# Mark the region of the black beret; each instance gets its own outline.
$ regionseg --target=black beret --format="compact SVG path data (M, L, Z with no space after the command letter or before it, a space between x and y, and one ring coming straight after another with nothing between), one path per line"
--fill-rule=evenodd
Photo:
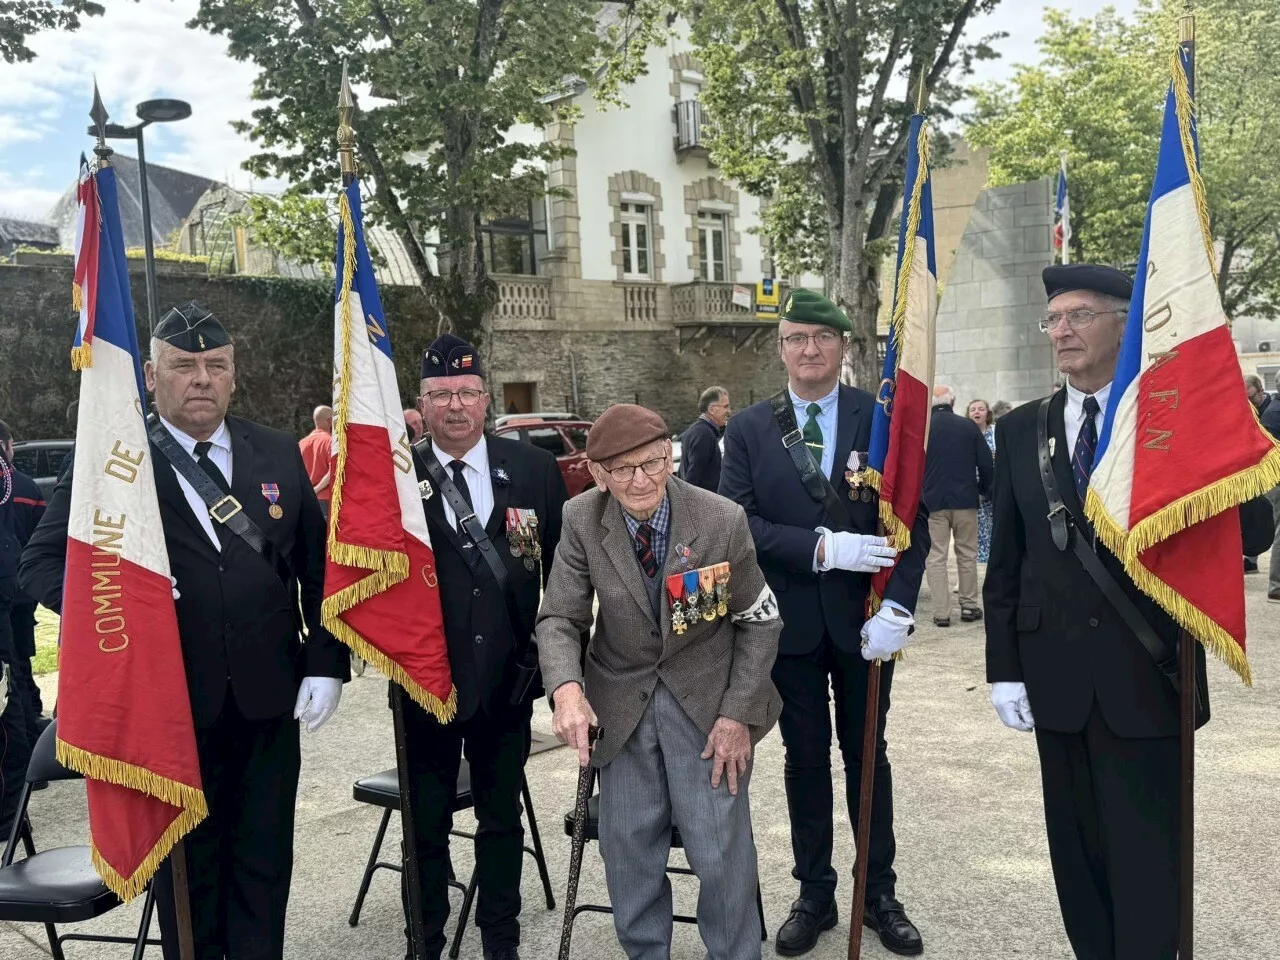
M588 458L594 462L601 463L657 440L668 438L667 426L660 415L642 406L624 403L611 406L595 421L589 432L585 451Z
M1095 292L1125 300L1132 299L1133 281L1128 274L1111 266L1087 263L1052 265L1043 269L1042 276L1047 299L1051 300L1061 294L1079 290Z
M820 294L804 288L798 288L788 296L779 319L797 323L823 325L841 332L851 332L852 326L845 313L832 302Z
M484 374L479 353L473 345L450 333L445 333L436 339L424 352L421 365L421 379L462 375L474 375L483 378Z
M194 299L185 304L171 308L160 321L153 333L153 337L186 352L197 353L228 345L231 341L226 329L207 307Z

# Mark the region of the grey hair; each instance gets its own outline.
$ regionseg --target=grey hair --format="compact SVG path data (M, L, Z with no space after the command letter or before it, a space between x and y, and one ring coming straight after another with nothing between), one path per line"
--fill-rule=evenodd
M705 389L700 396L699 401L699 412L703 414L707 413L710 406L719 402L728 392L725 388L718 386L712 386Z
M935 406L943 404L954 406L956 399L954 390L951 386L944 384L936 384L934 390L932 402Z

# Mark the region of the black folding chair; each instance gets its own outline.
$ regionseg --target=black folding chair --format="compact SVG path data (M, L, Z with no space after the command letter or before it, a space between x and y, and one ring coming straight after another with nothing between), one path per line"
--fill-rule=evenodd
M34 784L79 779L81 775L61 765L55 757L56 720L42 732L29 763L15 818L0 863L0 921L43 923L54 960L65 960L62 944L72 941L132 944L134 960L141 960L147 945L159 946L161 941L147 938L154 905L154 890L148 885L136 938L83 934L57 934L56 924L76 923L100 917L122 904L100 878L93 865L89 846L58 847L36 852L27 813ZM25 851L25 859L13 862L20 841Z
M599 806L600 798L598 793L590 796L587 805L585 840L599 842ZM611 906L596 904L578 904L573 911L570 920L570 937L575 922L580 913L591 912L613 915ZM761 930L761 941L768 941L768 935L766 930L761 889L757 881L757 905ZM576 819L573 810L564 816L564 829L567 836L572 840ZM693 870L687 867L667 865L666 872L670 875L696 876ZM671 849L683 849L683 840L674 823L672 827ZM697 925L697 918L689 915L673 914L672 921ZM577 877L573 877L569 880L571 887L576 887Z
M380 869L402 873L401 864L378 860L392 814L400 810L398 771L394 768L354 782L353 795L355 800L383 808L383 813L349 921L349 926L356 927L374 873ZM523 851L534 859L542 882L548 910L555 910L555 903L527 780L522 775L522 798L532 846L525 846ZM474 902L477 886L477 876L475 870L465 886L455 878L451 864L449 885L463 893L463 900L449 954L455 960L459 956L461 943ZM454 814L474 807L468 762L464 759L460 763L457 793L453 809ZM453 828L450 835L474 841L475 833Z

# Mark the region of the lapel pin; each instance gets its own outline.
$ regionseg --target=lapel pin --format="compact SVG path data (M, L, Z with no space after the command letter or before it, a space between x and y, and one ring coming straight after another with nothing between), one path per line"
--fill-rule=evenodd
M1048 443L1049 454L1051 458L1055 455L1056 442L1056 437L1050 436Z

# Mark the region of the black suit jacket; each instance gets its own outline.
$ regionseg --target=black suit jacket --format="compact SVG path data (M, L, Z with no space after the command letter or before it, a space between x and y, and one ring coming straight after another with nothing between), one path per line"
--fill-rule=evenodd
M984 591L988 682L1021 681L1026 684L1036 723L1050 731L1072 733L1082 730L1096 697L1108 726L1116 736L1134 738L1175 736L1179 730L1178 702L1172 688L1144 648L1130 632L1070 548L1060 552L1051 540L1047 501L1038 468L1036 401L1012 411L997 422L993 531ZM1073 482L1064 426L1065 389L1052 398L1049 413L1050 436L1054 438L1053 466L1059 491L1078 529L1072 534L1094 540ZM1131 582L1117 559L1098 541L1094 550L1149 624L1173 649L1179 634L1178 625ZM1269 503L1262 497L1241 506L1245 553L1261 552L1270 546ZM1210 719L1204 650L1196 643L1198 685L1202 693L1198 726Z
M686 430L681 439L682 448L681 457L682 476L687 482L715 493L719 487L722 459L719 443L721 431L701 415Z
M871 575L837 570L814 574L813 561L819 537L816 527L838 528L821 504L810 498L783 443L768 400L754 404L731 418L727 427L719 493L743 505L756 546L757 561L776 596L784 624L780 642L780 654L801 655L814 651L828 632L837 646L848 652L858 651ZM879 515L876 504L850 501L844 472L851 450L868 451L874 400L867 392L842 384L839 389L835 457L830 479L849 512L852 533L876 534ZM922 502L912 532L912 544L901 558L886 590L886 598L913 612L929 546L927 510Z
M321 625L326 535L325 523L293 436L239 417L226 417L232 440L232 494L290 564L294 579L286 586L267 562L237 536L230 536L221 550L215 548L188 503L171 465L153 445L151 454L170 568L181 596L175 603L195 727L210 727L220 715L229 689L241 714L251 720L273 719L292 712L302 676L349 677L349 659L346 649ZM68 469L59 480L47 510L23 554L20 577L24 590L46 607L60 611L73 471ZM278 484L282 517L273 520L261 488L264 483ZM298 597L306 630L305 644L297 626Z
M465 548L454 526L447 522L439 490L423 502L438 571L441 602L452 677L457 693L457 720L465 720L482 707L491 716L511 709L510 699L521 661L537 662L536 649L531 646L540 595L559 543L566 490L556 459L547 451L513 440L486 435L491 474L504 470L509 483L493 482L494 507L485 528L505 566L521 620L513 631L505 602L487 562L475 556L476 548ZM527 570L523 558L510 555L505 513L508 507L535 510L542 551L541 569ZM526 704L542 694L539 680L524 700ZM420 458L416 458L420 480L427 477Z
M923 490L923 499L931 512L956 509L978 509L979 493L989 496L993 475L993 458L985 438L976 423L955 413L949 405L934 406L931 414Z

